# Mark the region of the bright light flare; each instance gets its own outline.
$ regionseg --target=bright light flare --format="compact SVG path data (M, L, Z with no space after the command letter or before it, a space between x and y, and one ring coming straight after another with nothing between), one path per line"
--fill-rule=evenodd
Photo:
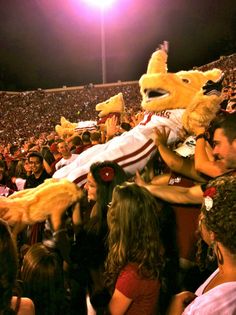
M90 5L96 7L103 9L113 6L111 5L116 1L114 0L85 0L83 1Z

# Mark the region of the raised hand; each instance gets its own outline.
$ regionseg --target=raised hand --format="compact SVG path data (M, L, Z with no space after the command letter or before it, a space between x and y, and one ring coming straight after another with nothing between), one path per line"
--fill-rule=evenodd
M154 141L157 147L161 144L166 146L167 145L168 137L169 139L170 129L164 127L158 128L155 127L154 130Z
M189 291L184 291L174 296L171 302L167 315L178 315L182 314L187 305L191 303L197 296L193 293Z
M106 127L107 136L108 138L113 137L116 133L117 132L119 131L118 119L115 115L113 116L112 117L107 119L105 123Z

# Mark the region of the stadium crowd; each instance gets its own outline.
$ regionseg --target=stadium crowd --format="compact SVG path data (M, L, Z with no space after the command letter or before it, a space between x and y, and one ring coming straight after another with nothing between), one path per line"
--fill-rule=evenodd
M200 126L195 137L180 144L168 145L169 131L156 129L154 141L157 152L142 171L137 171L135 176L125 173L122 167L113 161L102 161L91 164L85 185L78 187L80 194L76 201L65 208L55 201L47 219L25 224L20 216L13 220L9 213L13 204L23 208L26 198L31 205L40 201L35 197L42 187L47 188L54 174L74 162L82 152L106 143L139 124L143 116L140 106L141 100L138 82L103 86L86 86L81 88L59 91L36 91L13 94L1 92L0 151L0 285L0 314L37 314L42 315L79 314L166 314L171 315L186 314L236 314L235 294L236 290L236 135L235 91L236 87L236 54L204 66L201 71L217 67L225 72L223 94L226 101L222 111L211 124L209 130ZM106 127L98 125L94 130L82 130L73 134L60 136L53 129L63 115L71 122L97 120L96 104L120 92L124 95L126 114L122 118L112 117L107 120ZM17 205L16 193L23 200Z

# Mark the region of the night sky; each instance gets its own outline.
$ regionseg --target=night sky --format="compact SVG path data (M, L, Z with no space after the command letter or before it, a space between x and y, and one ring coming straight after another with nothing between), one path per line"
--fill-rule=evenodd
M100 16L99 10L91 7L82 0L0 0L0 90L30 90L40 88L45 89L65 86L76 86L92 83L97 84L102 83ZM115 4L104 13L105 19L106 52L107 70L107 82L138 80L146 70L148 61L152 53L163 40L169 41L169 56L168 65L169 71L187 70L195 66L199 66L215 60L221 56L236 53L236 1L232 0L116 0Z

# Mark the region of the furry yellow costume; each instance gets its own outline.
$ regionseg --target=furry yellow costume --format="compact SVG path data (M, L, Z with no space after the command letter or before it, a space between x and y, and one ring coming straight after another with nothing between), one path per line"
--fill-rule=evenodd
M19 220L27 224L32 224L35 222L40 222L45 220L51 214L56 211L63 212L63 209L66 209L77 201L82 195L82 190L77 187L76 185L65 179L59 180L54 179L50 178L51 179L46 179L44 183L40 185L35 188L26 189L15 193L7 198L5 197L0 197L0 209L8 208L7 216L10 223L13 224Z
M96 109L99 113L98 115L100 119L99 119L98 123L101 124L105 123L106 119L107 118L112 116L115 114L121 115L124 111L124 106L125 106L124 102L123 95L122 93L118 93L117 95L113 96L107 100L96 105ZM79 132L83 132L86 128L86 130L91 130L91 131L96 129L97 122L95 121L82 121L77 123L73 123L68 120L64 117L61 117L60 122L60 124L55 125L55 130L60 137L63 138L69 137L75 135Z
M182 71L175 73L168 73L166 64L167 58L167 54L165 50L161 49L154 52L149 62L147 73L142 76L139 81L142 98L142 107L147 110L153 112L157 112L176 109L186 109L186 110L183 116L183 123L186 130L191 133L194 132L194 125L196 122L205 126L214 118L216 113L219 109L219 105L221 101L220 95L204 95L201 89L208 81L217 82L222 79L222 72L218 69L214 69L204 72L194 70L186 71Z
M55 126L55 130L60 137L63 138L67 136L71 136L75 133L75 129L77 125L77 123L72 123L64 117L61 117L60 122L60 126L59 124Z
M123 95L122 93L118 93L118 94L112 97L107 100L96 105L96 111L100 112L98 116L101 118L106 116L111 113L123 113L124 111L124 102Z

